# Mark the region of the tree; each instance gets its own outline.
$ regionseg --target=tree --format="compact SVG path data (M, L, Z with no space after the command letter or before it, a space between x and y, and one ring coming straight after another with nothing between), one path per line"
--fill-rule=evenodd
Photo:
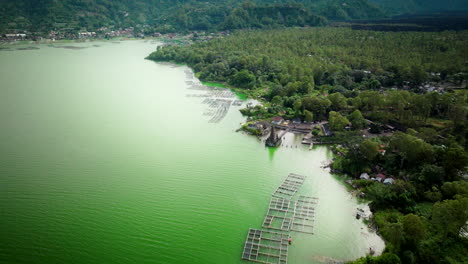
M410 76L412 84L417 85L417 84L421 84L423 82L427 79L427 74L421 67L417 65L413 65L410 70Z
M249 71L244 69L236 73L233 77L230 83L231 84L238 87L244 88L251 89L255 87L255 81L256 79L254 75L249 72Z
M310 92L314 89L314 80L312 76L311 79L307 82L302 83L302 84L299 88L299 93L304 94L304 95L309 93Z
M456 197L457 195L461 197L468 197L468 182L464 181L455 181L453 182L447 182L442 185L441 189L443 194L446 199L452 199Z
M302 101L300 99L296 99L298 100L295 100L293 104L293 108L295 111L299 111L302 107Z
M336 111L342 110L346 108L347 104L347 101L345 97L340 93L333 93L328 96L328 98L331 102L331 108Z
M291 82L287 84L285 88L286 90L286 94L289 96L293 95L299 91L301 83L299 82Z
M344 117L339 113L334 111L330 111L329 116L329 124L331 129L335 131L341 131L349 124L349 120L345 117Z
M435 130L436 129L423 127L419 129L419 134L418 132L417 136L426 142L431 143L431 144L435 142L438 135L437 131Z
M375 263L378 264L401 264L401 260L400 259L397 255L390 253L385 253L378 257L377 256Z
M362 115L362 114L358 109L354 111L348 116L348 118L352 125L354 129L358 130L363 128L367 125L366 121Z
M313 113L309 112L311 111L305 110L304 111L304 117L305 121L309 122L313 121Z
M397 222L398 223L389 223L383 228L382 228L381 232L385 239L392 244L395 250L395 252L399 252L401 246L404 242L404 233L403 226L402 224Z
M457 178L458 172L464 169L468 164L468 156L464 149L454 144L444 151L442 155L442 165L444 168L449 179L453 180Z
M314 96L312 97L307 97L303 98L302 103L303 106L305 110L308 110L314 114L315 119L320 119L325 118L325 115L327 111L331 104L331 102L327 99L322 98Z
M426 121L430 114L431 110L431 104L427 96L421 95L413 95L411 99L411 104L412 112L416 115L420 116L422 120Z
M424 197L428 200L432 202L437 202L441 200L442 198L442 194L438 188L434 186L430 189L431 190L425 192L424 195Z
M392 253L385 253L380 256L376 257L369 256L363 257L357 260L349 262L346 263L350 264L401 264L401 262L400 258L396 255Z
M452 200L447 200L434 204L432 214L432 222L438 231L438 233L445 237L449 235L457 237L461 228L465 225L468 218L468 198L465 197L460 199Z
M280 96L276 96L272 99L271 103L276 106L283 106L283 100Z
M434 185L440 186L444 180L445 174L445 172L443 168L432 164L424 164L422 167L421 172L418 179L422 182L425 186L430 187Z
M377 155L379 154L379 148L378 144L372 141L368 140L364 140L360 145L360 151L362 155L366 160L370 161L374 160Z
M402 220L403 228L405 235L405 239L416 245L417 244L425 237L426 233L426 228L423 222L419 216L413 214L409 214L405 216L404 216Z
M375 79L371 79L367 81L365 85L366 85L366 88L371 90L375 90L381 87L381 83L377 80Z
M423 163L432 161L434 152L431 145L416 137L400 132L396 132L392 137L389 145L392 150L398 153L401 158L401 163L400 167L402 168L406 160L408 163L414 165L418 165Z
M380 93L373 91L364 91L359 94L359 96L361 100L362 109L369 111L373 111L382 106L384 101L383 97Z

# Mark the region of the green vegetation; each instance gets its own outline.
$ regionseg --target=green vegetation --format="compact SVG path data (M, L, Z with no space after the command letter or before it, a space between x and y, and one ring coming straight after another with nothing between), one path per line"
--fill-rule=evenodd
M443 130L448 128L455 129L454 135L463 141L463 130L453 128L462 126L465 119L465 93L431 93L421 94L420 86L426 83L439 84L443 82L451 82L461 85L468 71L468 49L465 44L468 32L416 33L393 33L361 31L340 28L310 28L306 29L294 29L238 32L230 37L217 39L188 46L168 46L160 48L147 58L152 60L182 62L193 68L201 80L224 83L239 88L249 95L266 100L267 112L270 116L282 115L287 118L300 117L316 120L323 120L328 118L331 109L347 119L340 118L341 123L338 130L342 130L344 121L349 120L355 129L360 129L366 125L364 117L370 119L376 123L374 130L380 130L379 124L396 123L400 126L418 128L422 135L430 136L429 129ZM395 89L382 91L386 87L394 87ZM404 92L395 88L405 88ZM432 126L435 122L438 126Z
M222 88L226 88L226 85L222 84L223 83L209 82L202 82L202 84L207 86L214 87Z
M340 143L342 147L335 147L338 154L331 168L356 179L354 183L371 202L371 208L375 214L373 222L387 243L385 254L379 257L365 257L353 263L458 263L468 261L467 239L459 235L468 218L468 187L464 177L468 163L466 148L468 92L447 89L446 82L458 87L464 84L468 70L467 32L415 33L389 33L332 28L294 29L238 32L229 37L186 46L166 46L151 54L148 58L157 61L184 62L194 69L202 80L227 83L261 100L263 104L240 110L250 119L265 119L280 115L287 119L299 117L305 120L329 120L329 127L336 132L332 137L320 137L321 142ZM356 180L363 171L372 175L383 174L394 181L386 184L370 180ZM377 137L363 138L363 129L367 129ZM426 91L424 85L437 87L440 91ZM321 129L314 129L312 135L323 136Z
M429 81L451 80L459 83L465 78L468 66L466 62L468 50L465 44L468 32L418 33L391 33L332 28L311 28L307 29L298 29L239 32L228 38L212 40L187 47L173 46L160 48L148 57L153 60L183 62L194 68L202 80L210 81L225 82L244 88L253 89L271 85L270 96L290 96L294 94L308 94L313 90L338 92L347 97L353 96L352 90L377 90L382 87L411 85L414 89L419 84ZM431 75L437 72L441 75Z
M316 0L280 1L258 0L247 1L235 0L222 0L208 1L186 0L169 1L159 0L137 0L133 1L115 0L65 0L61 1L43 0L13 0L8 1L0 1L0 32L5 32L17 30L41 31L60 30L95 30L103 27L124 28L133 26L138 30L148 33L157 32L165 33L172 32L181 32L189 30L203 30L214 31L244 28L269 28L289 26L311 26L324 24L329 19L333 20L379 18L384 15L380 9L366 0L349 0L345 5L340 1Z
M401 14L408 13L412 14L417 13L422 13L442 11L455 10L454 11L467 10L466 1L462 0L441 1L439 0L370 0L374 3L382 8L386 13L393 14Z
M273 28L293 26L310 26L323 25L330 21L342 21L376 19L382 19L395 14L408 13L433 12L451 10L466 10L466 3L462 0L445 1L437 0L426 1L418 0L403 1L377 0L299 0L291 1L281 0L277 1L269 0L215 0L211 1L185 0L166 1L162 0L136 0L132 1L118 0L64 0L60 1L48 0L2 0L0 4L0 33L29 31L44 36L51 30L65 34L84 30L97 31L104 28L109 31L123 28L134 27L136 33L152 34L156 32L167 33L194 31L214 31L253 28Z

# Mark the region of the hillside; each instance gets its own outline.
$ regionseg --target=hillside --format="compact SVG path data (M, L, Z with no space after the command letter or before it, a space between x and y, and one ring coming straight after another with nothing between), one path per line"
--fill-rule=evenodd
M373 3L377 5L389 15L410 14L426 13L446 11L455 11L468 10L468 2L465 0L444 0L446 1L438 0L369 0Z
M118 27L151 27L154 31L165 32L171 32L189 30L217 30L241 28L270 28L286 26L309 26L322 25L328 20L370 19L384 16L383 12L376 6L367 0L350 0L345 2L341 0L301 0L294 2L284 0L280 1L262 0L251 1L229 0L202 1L196 0L179 0L175 1L157 0L136 0L132 1L118 0L65 0L61 1L49 0L1 0L0 5L0 31L4 32L25 31L48 31L52 29L93 30L103 27L113 26Z

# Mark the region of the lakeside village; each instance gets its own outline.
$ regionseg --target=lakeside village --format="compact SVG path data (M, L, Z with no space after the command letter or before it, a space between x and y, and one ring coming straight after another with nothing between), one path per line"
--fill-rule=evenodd
M315 121L307 122L297 117L291 120L286 120L282 117L276 116L269 119L254 121L248 121L243 125L241 129L249 134L256 136L269 147L295 147L283 143L284 136L287 132L304 135L301 144L308 145L311 151L314 145L339 144L339 140L334 139L334 134L329 125L328 121ZM379 124L366 119L367 126L358 132L364 138L372 138L382 136L390 136L397 131L404 131L403 127L386 124ZM359 180L370 181L374 181L386 185L391 185L395 183L395 178L387 175L380 167L376 166L371 173L364 172L360 175ZM358 208L356 212L356 219L368 219L372 216L371 212ZM355 190L360 189L353 182L353 180L349 179L344 182ZM385 145L379 145L379 153L385 156ZM340 145L331 149L337 155L342 155L339 150ZM361 192L354 194L364 199L365 194ZM352 130L352 124L349 124L344 128L349 131ZM330 164L325 166L330 168Z
M187 45L193 42L199 42L221 37L228 36L230 32L226 31L211 33L201 31L195 31L184 34L178 33L170 33L164 34L157 32L152 32L149 25L137 26L138 27L116 28L114 26L102 27L94 31L89 31L84 28L80 30L76 30L75 28L66 28L65 25L59 25L55 29L48 32L32 32L16 29L12 29L7 32L0 33L0 43L12 43L22 41L47 42L51 42L63 40L73 40L80 41L119 38L159 38L176 41L178 45Z
M257 137L269 147L276 147L280 146L287 147L294 147L283 144L284 135L288 132L304 135L301 143L309 146L310 151L314 145L335 144L339 144L339 140L334 139L334 133L331 129L328 121L315 121L307 122L297 117L291 120L286 120L282 117L276 116L269 119L256 121L248 121L243 125L241 129L246 132ZM366 119L367 126L358 132L364 138L372 138L382 136L390 136L397 131L404 131L403 127L375 123L370 120ZM367 173L361 173L360 180L370 180L389 185L394 183L395 179L391 177L387 177L383 171L379 168L375 168L375 173L370 175ZM385 145L380 145L379 153L385 156ZM352 131L352 124L348 124L344 130ZM352 181L348 179L347 183L354 187ZM339 150L335 149L335 154L340 155Z

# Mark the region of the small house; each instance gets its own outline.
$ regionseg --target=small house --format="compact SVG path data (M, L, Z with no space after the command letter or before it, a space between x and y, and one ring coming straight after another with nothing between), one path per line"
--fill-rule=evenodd
M386 176L382 173L380 173L376 175L376 180L380 182L383 182L386 178Z
M368 174L367 173L363 173L360 175L360 179L365 180L369 180L370 178Z
M383 182L383 184L388 185L394 184L395 180L392 178L386 178Z
M297 117L292 120L293 124L301 124L302 122L300 118Z
M282 117L278 116L274 117L273 116L271 123L278 125L280 125L284 120Z

